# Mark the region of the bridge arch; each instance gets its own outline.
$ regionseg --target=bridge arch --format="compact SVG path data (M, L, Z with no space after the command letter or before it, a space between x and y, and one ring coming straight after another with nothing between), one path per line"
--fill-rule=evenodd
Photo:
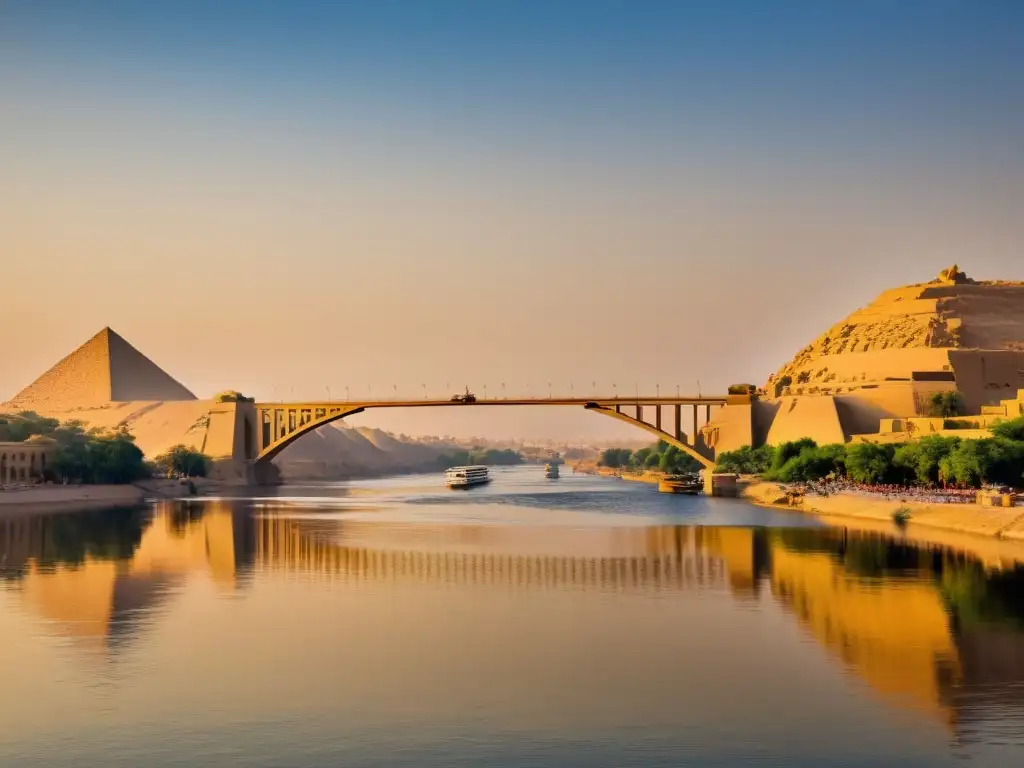
M669 444L674 446L696 460L706 469L713 469L715 465L714 460L697 451L692 445L660 428L656 425L652 425L639 418L632 417L618 410L593 403L584 407L588 410L625 422L649 432ZM696 436L691 436L691 439L696 440Z
M256 437L255 446L246 441L245 454L248 461L257 464L269 462L290 444L304 435L330 423L372 408L417 407L460 407L533 406L577 406L623 422L642 429L689 455L706 468L714 467L711 449L698 442L696 433L697 407L705 406L709 417L711 407L725 405L726 397L677 398L641 398L627 402L611 399L484 400L468 402L450 401L395 401L276 404L272 403L255 404ZM694 433L688 441L681 428L680 408L692 406L694 410ZM662 408L667 405L675 408L675 433L662 429ZM655 408L655 424L648 423L643 418L644 407ZM635 407L636 417L622 412L624 407Z

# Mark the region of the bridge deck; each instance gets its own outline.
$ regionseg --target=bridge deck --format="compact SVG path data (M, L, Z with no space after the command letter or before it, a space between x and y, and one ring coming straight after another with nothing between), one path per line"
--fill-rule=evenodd
M591 404L607 407L622 406L691 405L725 405L727 396L640 397L622 397L540 398L479 398L474 402L430 399L408 400L391 399L369 400L346 400L256 403L256 407L261 409L354 408L454 407L459 406L577 406L584 407Z

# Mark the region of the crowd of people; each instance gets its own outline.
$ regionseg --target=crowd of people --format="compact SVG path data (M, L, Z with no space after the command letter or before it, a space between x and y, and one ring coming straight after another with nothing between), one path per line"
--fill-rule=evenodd
M925 503L974 503L977 496L977 489L967 488L948 488L917 486L905 486L893 484L874 484L856 483L846 479L823 479L800 484L800 488L805 494L823 496L828 496L835 493L849 493L895 500L911 499Z

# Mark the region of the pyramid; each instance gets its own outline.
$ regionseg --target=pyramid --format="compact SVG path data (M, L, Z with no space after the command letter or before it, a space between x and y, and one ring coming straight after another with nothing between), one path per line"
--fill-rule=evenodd
M180 401L197 399L194 395L116 333L108 327L102 330L19 393L10 401L12 405L27 409L49 410L128 401Z

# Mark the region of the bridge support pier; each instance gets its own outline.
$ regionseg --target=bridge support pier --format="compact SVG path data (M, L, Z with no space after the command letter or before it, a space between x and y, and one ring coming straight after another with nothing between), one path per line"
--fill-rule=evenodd
M704 491L705 495L716 497L727 497L731 498L738 496L737 475L729 473L714 474L709 468L704 475Z

